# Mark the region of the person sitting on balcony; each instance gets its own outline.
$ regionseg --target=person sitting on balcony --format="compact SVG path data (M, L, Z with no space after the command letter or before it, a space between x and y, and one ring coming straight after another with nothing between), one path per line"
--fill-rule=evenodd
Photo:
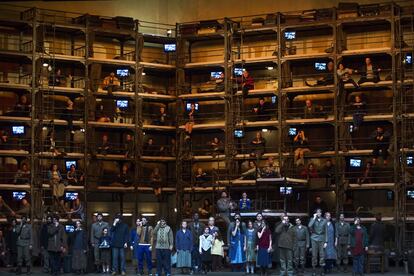
M185 124L185 134L186 132L185 140L187 140L191 139L191 136L197 114L197 111L195 107L195 103L191 103L190 106L190 110L186 113L187 120Z
M209 180L208 177L207 173L203 171L204 170L200 167L198 167L196 173L195 177L195 181L197 185L200 184L202 184L208 181Z
M7 131L3 130L0 130L0 150L10 150L11 143L9 139L9 135Z
M52 190L52 193L55 205L65 209L64 204L64 199L65 185L64 185L62 176L58 168L57 164L52 164L49 171L48 172L48 178L50 186Z
M381 69L374 65L373 64L371 58L367 57L365 59L365 63L358 72L359 73L361 74L361 77L359 81L358 80L358 85L360 85L363 83L368 82L372 82L377 83L380 81L380 77L379 72L380 74Z
M239 210L242 211L247 211L251 210L251 200L247 197L247 193L245 192L242 193L242 197L239 201Z
M62 119L67 121L68 125L68 129L72 134L76 133L74 131L73 125L74 115L74 102L70 99L69 98L66 102L66 105L65 109L62 110L62 114L61 117Z
M361 185L363 184L372 183L372 182L374 175L373 166L372 162L367 162L365 168L363 169L362 176L357 179L357 183Z
M335 184L335 167L333 164L331 159L327 159L322 169L321 174L325 179L326 181L326 187L330 187L330 186Z
M73 204L70 210L67 214L69 215L69 219L71 219L75 218L84 221L85 217L85 208L80 199L79 198L75 198L77 199L73 201Z
M61 69L57 69L55 73L56 74L51 74L50 78L49 79L49 86L55 86L62 87L66 86L66 76L62 74Z
M162 178L160 171L161 170L157 167L155 167L152 172L150 176L150 181L155 195L158 199L160 202L162 195L162 187L161 189L163 179Z
M166 110L164 106L162 106L159 108L159 112L156 117L156 119L151 123L154 125L164 126L167 125L168 121L168 116L166 112Z
M305 164L304 163L304 155L306 152L310 152L310 150L308 147L308 139L306 138L304 130L300 130L293 140L296 147L295 151L294 152L294 159L297 166Z
M305 103L304 112L304 117L305 119L314 118L319 116L323 110L323 106L318 105L314 105L310 99L307 99Z
M14 177L14 184L28 184L30 183L30 179L31 173L26 163L23 163L21 169L18 170Z
M185 200L183 207L183 210L184 218L191 218L193 214L193 210L190 200Z
M210 142L209 140L208 146L209 146L211 150L211 154L213 157L214 158L218 155L223 153L223 145L219 138L218 137L214 137Z
M65 154L57 149L56 140L55 133L56 135L54 128L52 128L47 135L46 141L46 145L47 145L49 150L52 154L54 156L58 156L65 155Z
M317 170L314 164L312 163L310 163L306 166L308 167L301 172L301 178L305 179L318 178L319 178L319 175Z
M266 164L261 170L260 176L263 178L280 178L281 176L280 172L280 168L276 162L274 161L273 157L268 157L267 161L266 159Z
M98 147L98 154L106 155L111 153L111 146L109 142L109 137L106 133L102 135L102 139L100 145Z
M22 117L28 117L30 114L31 109L31 105L28 100L27 95L21 95L18 102L15 107L14 110L14 112L15 116Z
M73 163L70 167L69 171L67 173L66 177L69 185L82 185L84 178L83 174L79 174L76 169L76 167Z
M238 179L248 180L252 180L257 178L258 173L258 169L255 162L253 161L248 161L248 166L246 170L242 173L240 178Z
M317 80L316 84L309 84L306 80L305 83L306 85L312 87L320 86L333 85L334 83L334 64L331 60L327 65L327 73L322 77Z
M118 78L116 77L114 72L111 72L109 76L106 76L103 80L103 89L107 91L109 95L112 95L112 92L114 92L118 90L120 86L120 82Z
M255 114L258 121L263 121L271 119L267 116L268 114L268 108L269 110L268 104L262 96L259 100L258 104L253 108L253 113Z
M198 211L201 217L204 218L209 218L213 212L213 206L210 201L210 200L206 198L203 202L203 206L199 208L198 207Z
M20 208L16 211L12 212L11 215L17 218L21 218L23 216L29 217L30 216L31 206L29 202L26 198L23 198L20 203Z
M147 138L149 139L145 142L143 151L145 156L156 156L157 152L159 152L156 146L155 144L154 146L154 142L153 138Z
M366 114L366 102L363 101L360 95L356 95L353 102L352 101L351 106L353 110L353 131L357 131L362 124L364 119L364 115Z
M253 150L250 155L253 157L255 157L259 158L265 153L265 149L266 141L262 136L261 132L259 131L257 132L256 133L255 137L251 142L251 143Z
M122 165L121 170L117 177L117 183L118 183L124 186L131 186L133 183L133 177L130 172L128 164L126 164L126 163Z
M131 134L127 133L125 137L125 141L124 148L125 152L124 157L127 158L134 158L134 153L135 149L133 136Z
M388 150L390 142L390 136L389 132L385 132L383 128L384 127L377 127L375 131L371 134L370 138L374 140L373 158L372 163L374 165L376 164L377 160L380 155L382 156L384 165L387 165L387 159L389 154Z
M241 84L243 98L246 98L248 95L249 90L253 90L254 88L254 79L250 76L249 72L245 69L243 69L243 71L242 76L237 78L237 82L240 86Z
M345 67L341 61L338 65L337 73L339 81L340 81L341 87L345 87L343 86L347 83L351 83L355 88L359 88L359 85L353 80L351 76L353 72L353 70L349 68L345 68Z

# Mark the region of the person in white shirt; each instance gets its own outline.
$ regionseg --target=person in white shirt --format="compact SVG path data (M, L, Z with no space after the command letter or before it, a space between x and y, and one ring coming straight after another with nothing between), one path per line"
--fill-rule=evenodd
M201 256L202 266L202 270L205 274L206 273L211 270L211 265L212 261L211 254L211 250L213 242L213 238L214 239L212 234L210 234L210 229L209 227L205 227L204 232L199 238L199 252Z

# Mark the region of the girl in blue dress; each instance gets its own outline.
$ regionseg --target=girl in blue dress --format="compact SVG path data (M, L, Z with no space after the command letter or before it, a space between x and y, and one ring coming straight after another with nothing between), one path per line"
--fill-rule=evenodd
M235 222L234 226L231 230L230 249L229 256L230 254L230 262L232 266L232 271L235 272L240 272L242 269L246 261L245 250L245 233L242 231L241 222L239 218L237 218Z

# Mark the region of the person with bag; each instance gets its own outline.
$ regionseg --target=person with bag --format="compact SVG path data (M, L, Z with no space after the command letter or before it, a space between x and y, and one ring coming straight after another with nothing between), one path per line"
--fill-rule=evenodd
M58 216L54 216L52 224L48 225L48 250L50 258L52 275L55 276L59 274L61 270L62 256L67 250L67 239L65 231L64 226L60 224Z
M100 238L98 243L97 248L99 248L99 254L101 262L102 268L102 272L104 273L108 273L110 272L111 254L111 248L112 240L110 235L109 234L109 229L105 227L102 231L102 234Z
M22 271L22 266L24 262L27 268L27 275L31 274L31 256L30 251L32 248L33 243L32 236L32 228L30 224L27 224L27 216L22 216L20 224L17 227L17 270L16 275L20 275Z
M103 221L103 214L99 212L96 217L97 221L92 224L90 234L90 241L94 251L94 259L96 268L96 272L100 272L99 268L101 264L102 265L101 261L100 250L98 245L100 244L100 239L102 235L103 231L104 228L109 229L109 225L107 222Z

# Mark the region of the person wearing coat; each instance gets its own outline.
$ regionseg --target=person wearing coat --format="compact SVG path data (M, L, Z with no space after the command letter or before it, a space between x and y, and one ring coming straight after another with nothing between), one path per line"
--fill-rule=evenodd
M82 224L80 220L79 220L77 221L76 222L76 226L73 237L72 248L72 270L79 274L86 272L87 258L86 254L88 246L87 239L87 235L86 231L82 228Z
M191 222L189 226L189 230L191 231L193 240L192 257L192 272L194 273L198 273L198 272L201 267L201 256L199 252L199 237L203 234L205 227L203 223L199 221L199 215L197 212L193 214L193 221Z
M360 220L357 216L354 220L354 225L350 229L350 243L351 251L353 259L353 275L358 275L362 276L364 269L364 258L365 254L368 250L368 235L367 231L365 227L361 225Z
M112 267L113 273L117 273L120 269L122 275L126 275L126 269L125 248L127 248L129 237L129 233L128 226L122 220L122 215L118 213L115 217L113 224L110 230L112 241ZM120 261L120 267L119 264L119 259Z
M23 262L24 262L27 268L27 274L31 274L31 257L30 250L32 249L33 243L32 229L31 225L27 223L27 217L22 215L21 222L16 229L18 234L17 239L17 274L21 274Z
M326 247L324 248L325 254L325 273L330 273L336 262L337 256L337 254L335 246L335 229L334 225L331 220L331 214L328 212L325 213L326 227Z
M176 235L176 239L177 261L177 268L181 268L182 270L182 274L186 273L184 270L191 268L191 253L193 246L193 236L191 232L187 227L187 222L183 221L181 225L181 229L177 231Z
M165 219L161 218L154 229L154 234L155 244L157 263L157 275L162 275L163 269L166 275L167 276L171 276L171 252L173 248L174 241L173 232L170 226L167 225Z
M325 253L324 249L327 245L326 224L327 224L326 220L322 216L322 210L318 208L313 216L308 225L308 227L311 233L312 260L312 275L315 276L316 274L316 268L319 259L319 264L321 268L320 274L322 274L322 271L325 265Z
M279 236L278 245L279 249L280 263L280 275L283 276L287 275L288 276L294 276L293 263L293 251L295 239L295 229L293 225L289 221L287 214L285 214L281 222L277 227L275 231Z
M348 260L348 250L350 243L350 227L349 223L345 222L345 218L344 214L340 214L339 219L339 220L335 225L335 245L337 249L337 266L340 267L342 262L343 266L342 270L343 272L347 272Z
M61 269L62 256L67 250L67 239L64 227L59 221L59 217L55 216L53 219L52 224L48 226L48 250L50 258L52 275L55 276L59 274Z
M40 232L40 245L41 253L43 261L43 272L45 273L49 273L50 267L50 263L48 249L48 228L52 223L52 217L53 216L49 215L46 218L46 222L42 224Z
M310 245L310 240L308 228L306 226L302 225L301 220L300 218L296 218L296 226L294 227L295 231L294 254L294 260L296 268L298 273L304 274L305 265L306 261L306 253Z
M100 271L99 267L101 266L101 259L99 245L99 240L102 235L103 231L105 228L109 229L109 225L107 222L103 221L103 214L101 213L97 213L97 221L92 224L90 234L90 241L94 251L94 260L96 268L97 273L98 272Z
M138 227L141 227L142 225L141 220L138 218L136 221L136 227L131 229L130 234L130 240L129 242L130 248L132 252L132 258L135 258L137 261L137 265L138 263L138 246L140 238L140 234L138 232ZM139 268L140 267L137 267L137 271L140 271Z

